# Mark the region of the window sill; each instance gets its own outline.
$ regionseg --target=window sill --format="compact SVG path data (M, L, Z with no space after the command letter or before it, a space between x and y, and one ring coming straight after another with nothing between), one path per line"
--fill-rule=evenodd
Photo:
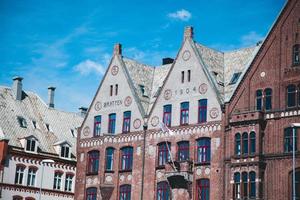
M203 162L199 163L195 163L195 166L203 166L210 165L210 162Z
M122 170L119 170L119 174L120 173L132 172L132 169L126 169Z
M114 173L114 170L105 170L105 173Z
M98 172L90 172L86 173L86 176L93 176L98 175Z

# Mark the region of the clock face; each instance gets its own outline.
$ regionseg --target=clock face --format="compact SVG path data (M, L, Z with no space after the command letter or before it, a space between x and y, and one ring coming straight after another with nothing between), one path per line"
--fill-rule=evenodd
M95 103L94 108L97 112L98 111L101 110L102 106L102 103L98 101L98 102Z
M207 84L203 83L199 86L199 93L201 94L205 94L207 92L208 88Z
M132 102L132 98L129 96L127 96L124 101L124 103L126 107L130 106Z
M90 129L87 125L83 130L83 134L84 136L88 136L90 133Z
M155 116L151 118L151 124L154 128L155 127L158 125L159 121L159 117Z
M215 107L211 109L210 112L210 117L214 119L218 117L219 116L219 112L217 108Z
M115 65L115 67L114 65L111 69L111 74L114 76L118 74L119 68L119 67Z
M190 51L186 50L185 50L182 55L182 59L185 61L189 60L191 56L191 55Z
M172 95L172 91L170 89L166 89L168 90L165 90L164 95L165 100L167 100L171 99Z

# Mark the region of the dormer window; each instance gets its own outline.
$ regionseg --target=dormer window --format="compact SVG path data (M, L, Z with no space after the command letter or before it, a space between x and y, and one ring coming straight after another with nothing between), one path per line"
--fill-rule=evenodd
M25 128L27 128L27 123L25 119L26 118L24 118L20 116L17 117L20 127Z
M61 151L60 156L64 158L69 158L70 156L70 147L67 145L62 145L61 147Z
M241 72L237 72L239 73L234 73L229 83L229 85L235 84L238 80L241 74Z
M35 152L36 150L36 140L33 138L29 138L31 139L27 139L26 142L26 151L28 151Z

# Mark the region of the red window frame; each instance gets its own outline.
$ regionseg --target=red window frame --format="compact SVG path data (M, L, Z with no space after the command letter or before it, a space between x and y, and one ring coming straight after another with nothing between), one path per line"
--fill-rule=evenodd
M88 152L88 163L87 168L88 166L87 173L90 174L98 174L99 166L99 151L92 151Z
M188 125L189 121L189 102L183 102L182 104L181 102L180 113L180 125ZM184 107L184 105L187 105L187 107Z
M87 188L86 191L86 200L96 200L97 198L97 188L95 187L89 187L91 188Z
M123 113L123 122L122 133L129 133L130 131L131 115L131 111L127 111Z
M177 143L178 152L177 157L178 161L184 161L189 160L189 142L187 141L182 141ZM185 156L182 156L183 155Z
M198 181L197 179L196 190L196 200L209 200L210 190L210 183L209 179L199 179ZM204 192L205 193L207 194L203 196L202 196Z
M211 159L211 140L212 139L204 137L206 138L201 138L197 140L197 163L210 163ZM203 141L203 144L201 144L201 141ZM200 156L198 155L201 154Z
M108 129L108 133L114 134L115 133L116 121L116 115L115 113L111 113L112 114L109 114Z
M121 155L120 159L121 165L121 170L132 170L133 160L133 147L123 147L121 150Z
M164 166L170 159L169 151L167 147L167 143L171 151L171 147L170 143L162 142L164 143L159 143L158 146L158 155L157 166Z
M200 99L198 103L198 123L202 123L207 122L207 101L208 103L207 99ZM204 103L205 101L205 105Z
M130 200L131 198L131 185L122 185L120 186L120 190L119 199L122 200Z
M101 132L101 124L102 118L101 120L101 115L98 115L94 117L94 137L96 137L100 136ZM98 132L99 130L99 134Z
M171 127L171 121L172 109L172 105L170 104L166 105L163 107L163 122L167 127Z
M163 182L159 182L157 185L156 199L159 200L169 200L170 196L170 189L169 185L167 181L161 181Z

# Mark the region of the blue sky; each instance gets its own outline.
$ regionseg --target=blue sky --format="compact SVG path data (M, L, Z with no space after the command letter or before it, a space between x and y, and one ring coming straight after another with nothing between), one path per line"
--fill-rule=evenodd
M18 75L24 77L23 85L25 89L36 92L46 101L47 97L47 87L51 85L57 87L55 101L57 108L77 112L78 107L83 106L88 107L102 78L112 54L113 43L120 42L123 46L123 55L151 65L160 65L162 57L175 57L182 40L184 27L191 24L194 28L196 41L207 46L226 51L252 45L264 38L283 6L286 0L254 0L250 1L234 0L213 0L207 1L201 0L122 0L107 1L99 0L50 0L46 1L34 0L0 0L0 85L10 86L12 82L12 77Z

